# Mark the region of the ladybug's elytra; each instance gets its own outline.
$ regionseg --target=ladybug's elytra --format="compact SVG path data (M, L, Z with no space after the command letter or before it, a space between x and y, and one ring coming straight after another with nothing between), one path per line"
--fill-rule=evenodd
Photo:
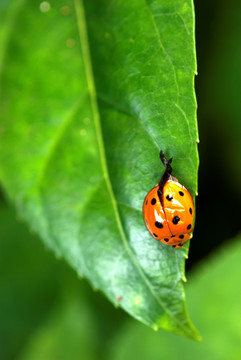
M152 189L148 193L145 198L143 205L143 215L146 226L151 235L156 239L167 245L171 245L176 248L182 247L184 243L192 237L194 212L194 206L192 198L188 190L182 185L178 181L172 174L172 168L171 166L172 158L167 161L163 151L160 151L160 159L166 168L158 184Z

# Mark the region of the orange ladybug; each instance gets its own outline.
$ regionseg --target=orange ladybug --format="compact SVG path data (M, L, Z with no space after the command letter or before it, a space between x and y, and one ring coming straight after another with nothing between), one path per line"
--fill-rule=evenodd
M188 190L182 185L178 181L172 174L172 168L171 166L172 158L167 161L163 151L160 151L160 159L166 168L158 184L152 189L148 193L145 198L143 205L143 214L145 225L152 236L156 239L167 245L171 245L176 248L180 248L188 240L192 238L194 211L194 206L192 198Z

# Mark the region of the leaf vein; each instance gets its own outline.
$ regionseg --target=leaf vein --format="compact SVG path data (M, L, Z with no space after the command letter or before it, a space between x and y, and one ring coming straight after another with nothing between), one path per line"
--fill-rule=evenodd
M119 113L121 113L129 117L131 117L137 120L141 127L145 132L151 139L158 150L159 151L160 151L160 147L154 137L145 125L143 121L136 115L131 113L126 110L122 109L116 104L115 104L102 95L100 94L98 94L98 98L104 103L105 103L113 110Z
M77 101L69 113L58 128L52 141L49 147L48 152L44 158L44 161L41 168L36 181L36 186L38 187L41 183L44 178L44 176L53 156L58 145L63 137L65 133L66 128L67 128L73 119L79 107L81 101Z

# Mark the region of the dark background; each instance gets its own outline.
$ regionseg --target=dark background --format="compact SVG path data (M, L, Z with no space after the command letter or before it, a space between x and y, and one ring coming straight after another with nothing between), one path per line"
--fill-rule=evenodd
M196 201L196 222L194 236L194 240L191 245L186 269L189 270L216 249L240 232L240 204L241 198L240 185L240 145L234 143L240 141L240 99L241 83L240 79L241 51L241 6L238 1L208 1L195 1L196 17L196 41L198 68L198 75L196 79L196 93L198 105L198 120L200 143L198 147L200 159L198 194Z

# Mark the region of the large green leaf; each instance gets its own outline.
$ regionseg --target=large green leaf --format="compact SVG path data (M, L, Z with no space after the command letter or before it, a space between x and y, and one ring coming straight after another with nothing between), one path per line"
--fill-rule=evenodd
M174 175L195 195L197 188L197 140L196 107L193 87L195 66L193 15L192 1L103 1L52 1L50 5L29 0L19 2L18 13L15 7L8 7L8 19L16 17L14 25L5 27L5 52L2 57L2 75L0 161L0 178L6 193L15 202L19 212L41 236L47 245L59 255L63 256L80 275L87 277L95 288L102 290L113 303L118 303L134 317L156 329L161 328L194 338L198 336L187 315L183 290L185 249L175 250L151 239L143 224L141 209L144 195L159 179L163 169L158 158L159 149L163 149L168 157L173 156Z

